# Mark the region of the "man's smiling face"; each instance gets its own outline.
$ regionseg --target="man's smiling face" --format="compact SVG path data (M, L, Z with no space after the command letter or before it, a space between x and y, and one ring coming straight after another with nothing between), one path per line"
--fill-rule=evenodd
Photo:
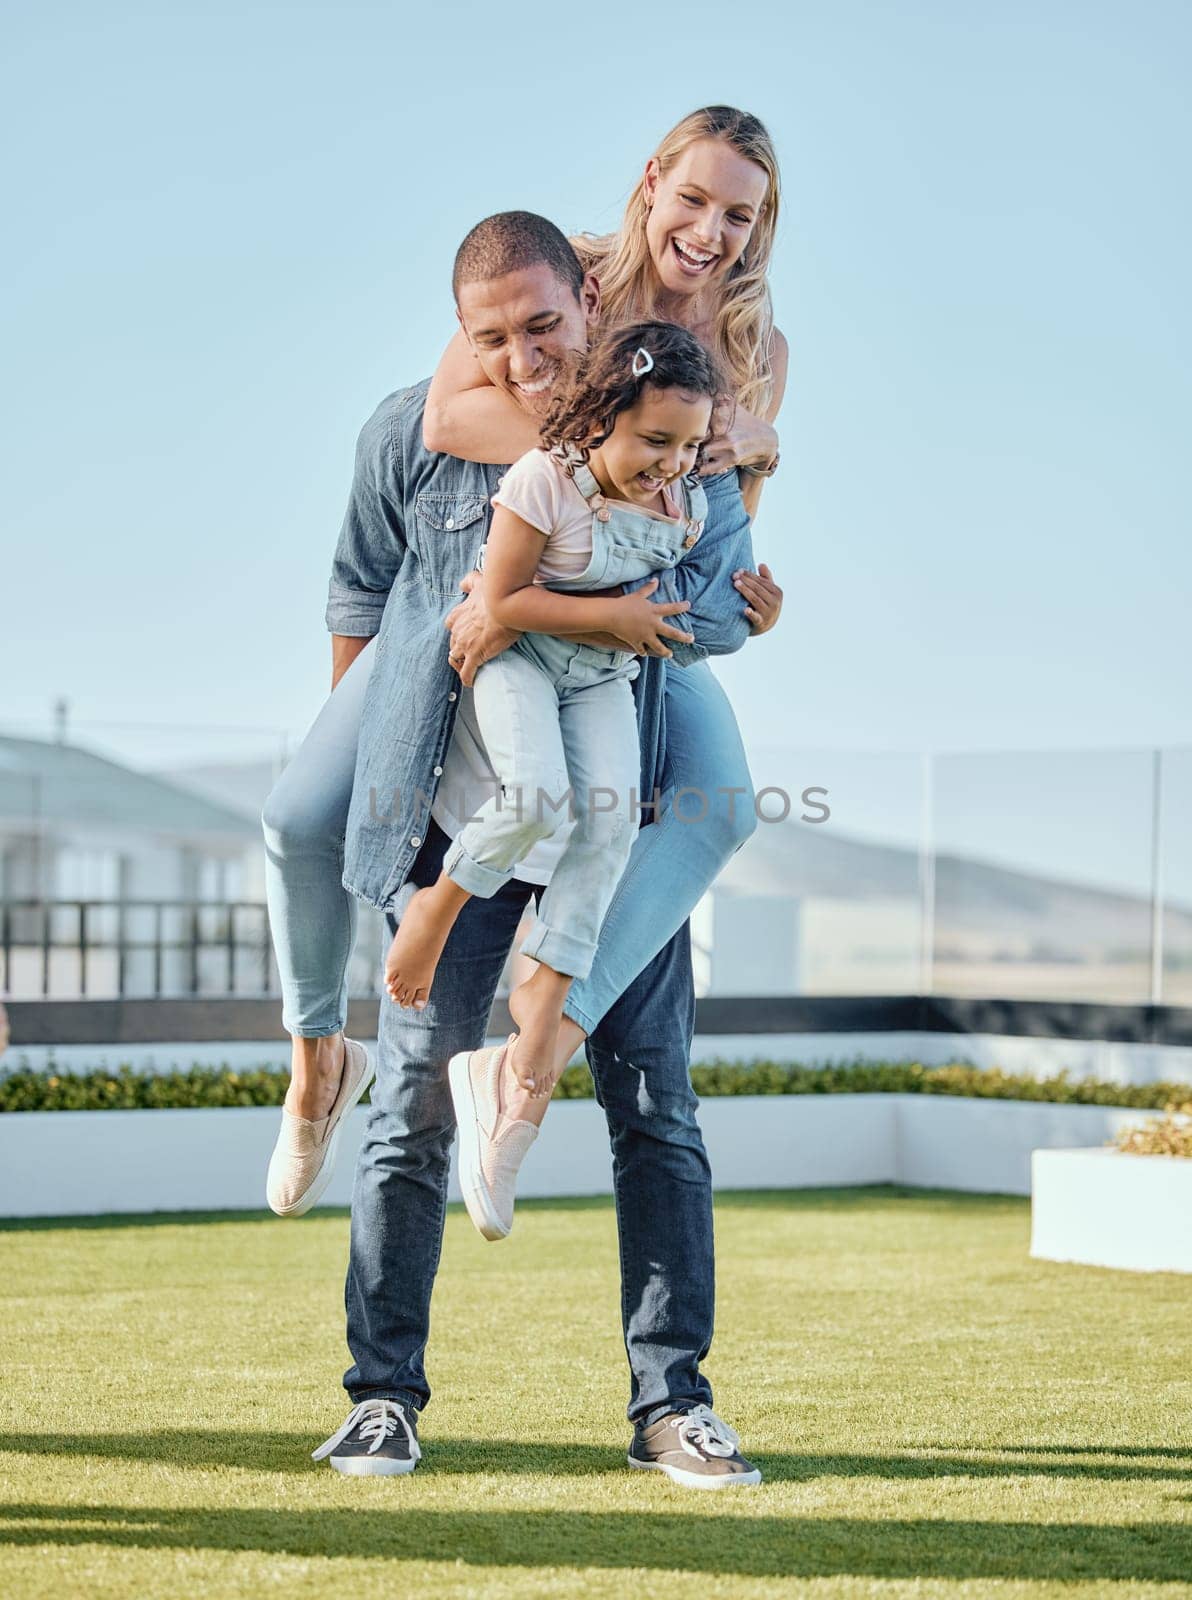
M488 381L511 395L523 408L537 416L544 416L552 400L567 382L587 347L589 332L599 313L599 293L594 279L586 278L578 297L547 263L543 262L495 278L465 283L459 288L457 316Z

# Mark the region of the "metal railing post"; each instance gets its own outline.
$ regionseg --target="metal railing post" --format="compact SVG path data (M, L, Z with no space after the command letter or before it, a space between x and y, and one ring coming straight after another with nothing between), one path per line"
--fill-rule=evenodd
M921 793L918 871L920 939L919 962L919 991L923 996L932 994L934 986L935 899L934 795L934 764L931 752L924 752L921 761Z
M1162 809L1163 755L1162 748L1153 752L1152 774L1151 873L1150 1003L1155 1006L1162 1004L1164 955L1164 922L1162 845L1163 813Z
M190 991L193 995L199 993L199 953L200 937L199 908L197 904L192 908L190 923Z

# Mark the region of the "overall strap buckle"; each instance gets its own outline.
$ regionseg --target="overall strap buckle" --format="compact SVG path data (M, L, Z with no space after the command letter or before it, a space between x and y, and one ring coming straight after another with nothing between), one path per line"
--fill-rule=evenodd
M586 500L592 505L592 509L597 512L605 506L605 498L596 479L578 449L570 445L560 445L553 452ZM600 520L608 520L607 516Z

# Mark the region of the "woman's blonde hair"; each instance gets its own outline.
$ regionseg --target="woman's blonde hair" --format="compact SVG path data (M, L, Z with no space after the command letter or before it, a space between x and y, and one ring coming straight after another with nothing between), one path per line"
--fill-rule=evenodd
M757 117L728 106L713 106L700 109L683 118L660 142L653 155L663 176L692 144L704 138L719 138L765 171L769 187L742 257L733 267L721 289L713 327L712 352L728 376L739 405L756 414L763 414L773 392L773 374L770 349L773 326L772 305L767 278L780 203L780 179L776 154L769 133ZM585 271L593 273L601 286L602 319L612 326L647 319L656 314L654 286L656 279L646 238L648 207L644 176L631 193L619 233L600 237L584 234L572 239Z

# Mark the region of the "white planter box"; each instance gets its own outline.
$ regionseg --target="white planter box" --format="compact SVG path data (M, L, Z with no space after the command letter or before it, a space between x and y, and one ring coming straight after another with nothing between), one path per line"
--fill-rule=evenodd
M1139 1271L1192 1272L1192 1158L1130 1154L1110 1149L1038 1150L1033 1156L1032 1256L1050 1260Z
M1103 1108L897 1094L707 1098L701 1103L700 1120L718 1188L797 1188L887 1183L1024 1195L1029 1192L1031 1151L1043 1146L1080 1146L1110 1137L1138 1113ZM170 1111L17 1113L0 1115L0 1216L44 1216L161 1211L263 1209L265 1171L280 1116L274 1108ZM556 1103L524 1169L518 1192L527 1197L603 1194L611 1190L611 1162L605 1117L593 1100ZM350 1202L355 1155L367 1110L354 1112L324 1204L342 1207ZM453 1175L450 1194L459 1198Z

